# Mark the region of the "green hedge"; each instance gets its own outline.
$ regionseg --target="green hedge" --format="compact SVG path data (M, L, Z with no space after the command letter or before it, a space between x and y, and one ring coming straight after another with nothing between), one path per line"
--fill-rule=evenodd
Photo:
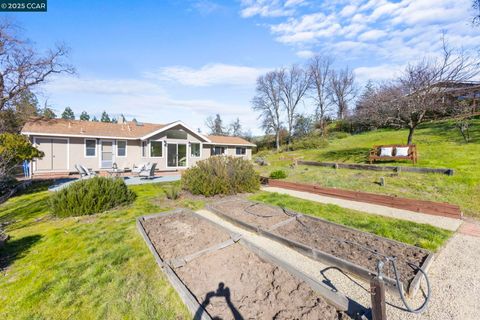
M56 192L50 199L50 204L53 215L60 217L78 216L85 215L89 215L103 212L118 206L131 203L136 198L136 194L128 188L122 179L116 179L101 177L95 177L90 179L81 180L73 183L67 187Z
M287 177L287 173L285 171L281 170L276 170L271 172L269 177L272 179L283 179Z
M197 166L187 169L182 176L182 183L184 188L195 194L201 194L207 196L212 196L218 194L230 195L245 192L253 192L259 190L260 184L258 175L255 171L251 162L237 157L214 156L202 161L197 162Z

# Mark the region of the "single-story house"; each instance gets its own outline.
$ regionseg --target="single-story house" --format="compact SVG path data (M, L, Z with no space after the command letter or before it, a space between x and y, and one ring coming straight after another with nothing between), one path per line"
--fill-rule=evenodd
M255 145L239 137L226 136L204 135L193 130L181 121L177 121L167 124L142 123L135 121L126 121L119 123L109 123L75 120L35 118L27 122L22 129L21 133L27 136L34 145L45 154L43 158L32 161L31 174L54 173L64 173L76 171L75 164L81 164L93 170L98 171L111 169L114 163L120 168L132 168L136 165L148 162L157 163L157 169L161 171L180 170L193 166L197 161L205 159L213 155L226 155L251 159L252 149Z

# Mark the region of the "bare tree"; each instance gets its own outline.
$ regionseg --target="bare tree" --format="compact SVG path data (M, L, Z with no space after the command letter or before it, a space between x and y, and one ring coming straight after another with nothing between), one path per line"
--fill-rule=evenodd
M472 22L474 26L476 26L480 25L480 0L473 0L472 8L473 10L473 17Z
M233 136L240 137L243 135L242 130L242 126L238 117L234 121L230 123L229 128L229 133Z
M227 131L219 114L216 114L215 117L210 116L206 119L205 124L210 130L210 134L214 135L218 135L222 136L227 135Z
M452 86L463 83L470 80L479 74L480 61L478 56L469 55L466 51L456 51L448 48L447 44L443 40L443 53L440 58L426 58L415 64L408 65L402 75L396 81L383 85L375 90L363 108L364 115L372 121L378 121L382 125L400 128L408 128L409 132L407 140L408 145L412 143L415 130L422 122L444 116L452 112L452 106L456 105L457 98L450 96ZM453 113L461 113L462 108L454 108Z
M279 150L280 146L280 132L282 123L280 113L281 97L281 87L277 71L271 71L257 78L256 93L252 101L254 111L260 112L259 119L262 119L262 127L267 134L273 132L275 136L276 149Z
M318 55L309 60L308 69L311 79L311 91L310 95L315 102L315 120L319 125L320 130L324 135L325 127L325 119L330 110L331 104L328 98L328 87L330 82L331 68L333 61L331 58Z
M16 28L10 24L5 22L0 24L0 111L5 108L19 95L26 90L30 90L42 83L49 77L55 74L64 73L74 73L74 69L64 61L68 54L68 49L63 45L58 45L43 55L39 54L28 41L20 39L16 33Z
M332 71L330 80L329 91L329 99L331 100L332 104L336 106L337 110L337 115L338 119L345 119L348 114L348 108L351 101L355 98L356 94L355 78L353 73L348 67L338 71Z
M281 94L280 99L283 107L286 112L287 121L288 138L287 136L288 145L290 145L294 127L297 116L297 109L299 105L310 86L310 74L299 66L294 64L289 69L282 69L278 71L279 82Z

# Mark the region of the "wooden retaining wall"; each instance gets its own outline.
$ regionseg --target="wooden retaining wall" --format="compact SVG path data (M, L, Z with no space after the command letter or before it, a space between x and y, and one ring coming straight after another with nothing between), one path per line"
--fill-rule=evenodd
M417 212L439 216L461 219L463 215L459 207L459 206L447 203L442 203L430 201L404 198L392 196L355 191L333 188L329 188L306 184L290 182L262 177L262 183L267 184L272 187L276 187L311 193L326 196L344 199L354 201L364 202Z
M426 173L432 173L445 174L451 176L454 174L454 170L449 168L429 168L419 167L397 166L382 166L378 165L356 164L344 163L322 162L298 160L295 162L299 165L318 166L324 167L341 168L359 170L382 171L403 172Z

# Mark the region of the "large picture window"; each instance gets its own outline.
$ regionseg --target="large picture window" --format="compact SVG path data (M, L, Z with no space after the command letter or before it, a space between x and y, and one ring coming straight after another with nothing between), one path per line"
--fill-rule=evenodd
M213 147L212 150L212 155L224 155L225 153L225 147Z
M150 157L162 157L163 155L163 141L150 141Z
M191 143L191 156L194 157L200 157L200 143Z
M186 132L182 130L168 130L166 133L166 137L169 139L178 139L185 140L189 137L186 136L188 136Z
M88 157L95 157L96 155L96 140L94 139L86 139L85 142L85 156Z
M117 156L120 157L125 157L127 150L126 152L127 141L125 140L118 140L117 143Z

